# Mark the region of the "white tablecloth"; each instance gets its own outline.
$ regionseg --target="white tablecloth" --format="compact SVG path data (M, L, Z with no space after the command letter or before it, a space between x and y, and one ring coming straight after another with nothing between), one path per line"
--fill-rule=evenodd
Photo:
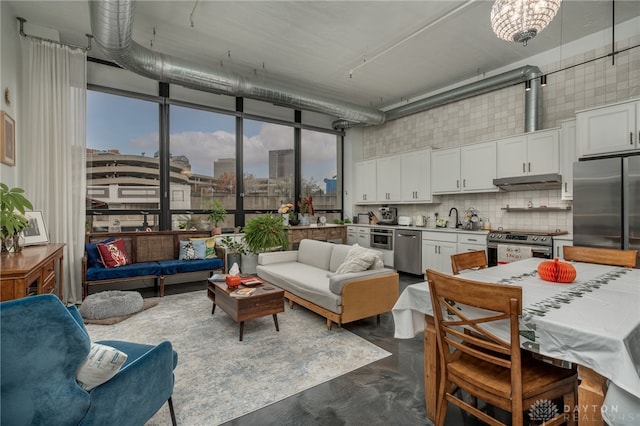
M536 271L541 259L532 258L520 261L463 274L464 278L479 281L517 285L523 287L523 314L520 322L522 347L535 352L588 367L610 380L621 388L640 398L640 270L576 262L577 279L571 284L561 284L546 282L538 277ZM402 293L392 311L395 323L395 338L411 338L425 329L424 314L433 314L428 286L425 282L408 286ZM501 333L506 338L508 331L506 323Z

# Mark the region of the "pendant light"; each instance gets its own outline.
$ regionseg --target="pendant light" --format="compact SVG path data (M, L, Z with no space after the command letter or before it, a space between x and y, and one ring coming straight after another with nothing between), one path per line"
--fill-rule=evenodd
M492 8L491 15L491 24L494 31L498 37L507 41L512 41L520 43L526 46L527 42L547 27L556 14L560 7L562 0L496 0Z

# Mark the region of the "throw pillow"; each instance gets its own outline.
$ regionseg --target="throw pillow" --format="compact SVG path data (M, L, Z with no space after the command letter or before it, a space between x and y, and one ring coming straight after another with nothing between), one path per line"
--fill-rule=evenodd
M106 382L115 376L127 359L127 354L109 346L96 343L92 343L91 348L89 353L78 369L76 376L78 382L82 388L88 391Z
M123 239L116 239L115 241L107 243L101 243L97 244L98 249L101 257L102 262L106 268L112 268L131 264L131 261L126 251L125 245Z
M378 257L377 253L361 246L356 245L351 248L342 264L337 269L333 275L343 274L353 272L359 272L367 270L371 266L372 266Z
M180 245L179 258L181 260L193 260L197 259L195 250L193 244L193 242L189 241L180 241Z
M88 243L85 244L85 251L87 255L87 266L90 268L95 267L104 268L104 264L102 264L101 260L100 253L97 247L97 244L102 243L107 243L115 241L115 238L111 237L101 241Z
M205 259L206 257L206 241L204 240L195 240L191 239L190 242L191 242L195 252L195 258L198 259Z
M192 238L189 240L194 241L204 241L205 252L203 256L198 258L209 259L216 258L215 246L216 244L216 237L207 237L203 238Z

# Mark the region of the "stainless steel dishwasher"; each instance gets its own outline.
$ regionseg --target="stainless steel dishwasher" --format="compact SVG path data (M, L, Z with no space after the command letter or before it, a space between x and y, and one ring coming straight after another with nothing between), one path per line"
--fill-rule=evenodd
M422 233L418 230L408 230L396 229L394 235L394 268L398 271L419 275L423 275L421 250L422 246Z

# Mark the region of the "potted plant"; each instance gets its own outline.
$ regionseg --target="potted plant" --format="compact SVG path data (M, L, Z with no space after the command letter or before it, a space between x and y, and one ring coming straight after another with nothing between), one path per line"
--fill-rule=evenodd
M254 256L250 259L247 255L243 257L243 273L255 273L255 269L251 269L251 264L245 264L245 257L248 262L255 262L257 265L257 254L263 252L272 251L288 247L288 241L282 218L278 216L268 213L268 214L252 218L243 229L245 242L248 252Z
M289 225L294 226L295 226L299 225L300 221L299 223L298 214L294 211L296 210L292 210L287 214L289 215L288 218Z
M302 225L310 225L310 216L312 216L316 213L313 204L313 199L311 195L310 195L306 197L301 197L298 202L298 206L300 213L301 217L300 221Z
M227 272L233 264L236 263L241 266L242 255L246 255L247 251L244 242L236 238L229 236L227 236L219 240L219 245L225 249L226 255L225 263Z
M28 221L24 215L26 209L33 209L31 202L24 197L24 189L17 187L11 189L5 184L0 182L0 220L1 252L9 252L9 247L13 247L13 252L20 252L22 248L18 241L21 233L28 225Z
M213 224L213 231L214 235L218 235L222 233L222 228L217 225L224 222L227 213L224 207L222 202L219 200L214 200L209 203L211 209L208 213L208 221Z

